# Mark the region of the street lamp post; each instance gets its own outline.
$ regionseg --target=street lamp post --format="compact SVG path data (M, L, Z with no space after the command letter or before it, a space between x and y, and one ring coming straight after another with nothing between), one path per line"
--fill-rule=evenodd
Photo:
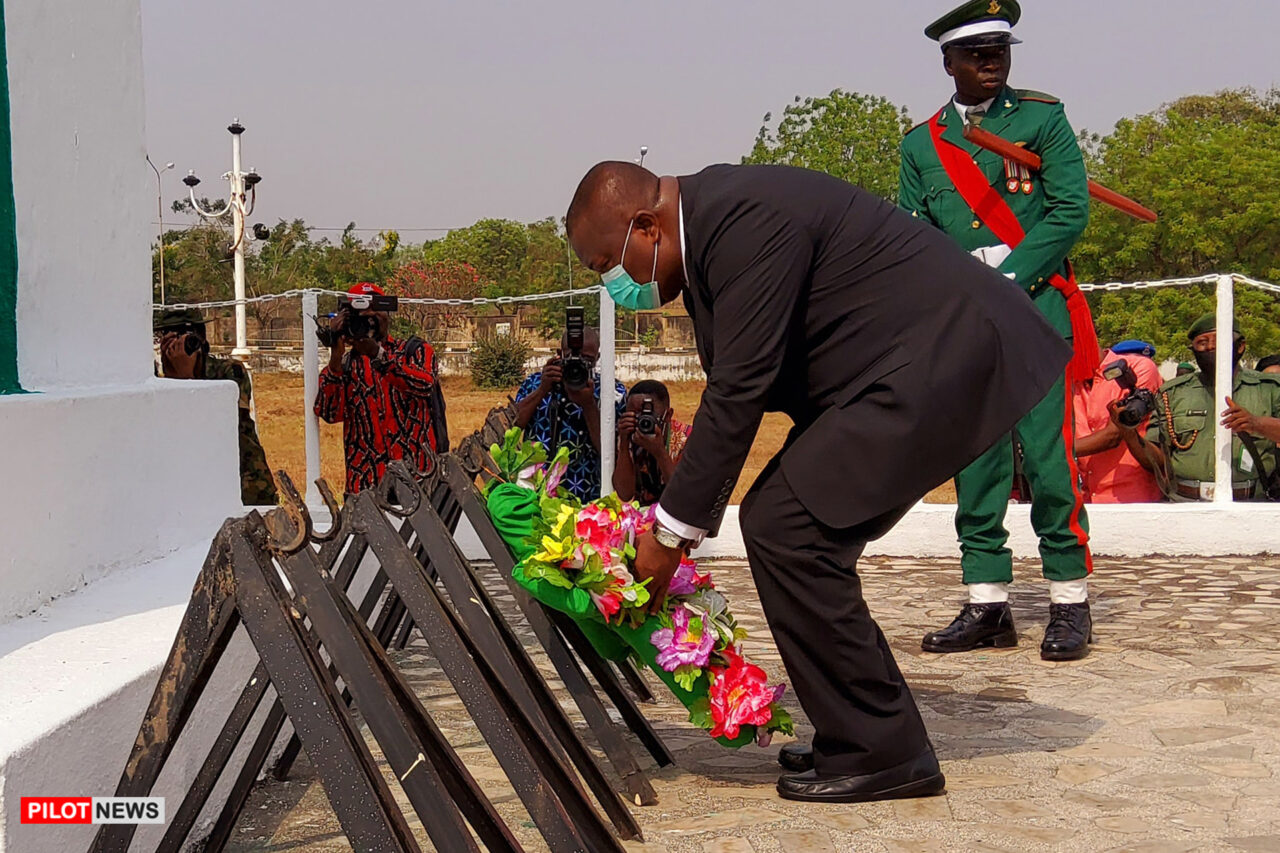
M649 150L647 146L640 146L640 152L639 165L643 167L644 159L647 154Z
M195 187L201 182L192 170L183 180L189 191L192 207L203 218L215 220L231 211L233 224L234 282L235 290L236 344L232 351L232 357L243 359L252 354L247 345L247 328L245 294L245 221L252 214L256 201L256 186L262 179L253 167L246 173L241 170L241 137L245 129L236 118L226 129L232 134L232 170L221 176L231 184L228 200L219 210L208 210L202 207L195 196Z
M161 174L176 167L173 162L167 163L162 169L157 167L150 159L148 154L146 160L156 174L157 184L157 196L159 239L159 273L160 303L165 305L164 237L162 188Z

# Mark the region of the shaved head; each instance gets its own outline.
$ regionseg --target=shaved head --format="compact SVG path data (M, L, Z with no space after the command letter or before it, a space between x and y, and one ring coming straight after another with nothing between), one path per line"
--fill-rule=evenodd
M566 216L566 229L571 239L576 232L588 228L598 236L611 236L611 232L625 229L637 210L653 208L657 204L660 190L660 181L657 175L634 163L622 161L605 161L596 165L584 176L575 193Z

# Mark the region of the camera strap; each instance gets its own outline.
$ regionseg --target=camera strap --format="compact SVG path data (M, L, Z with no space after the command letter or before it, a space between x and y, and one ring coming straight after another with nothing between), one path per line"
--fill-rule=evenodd
M1269 474L1264 464L1262 455L1253 436L1243 432L1238 434L1243 446L1250 455L1254 463L1264 495L1269 501L1280 501L1280 473L1273 467Z

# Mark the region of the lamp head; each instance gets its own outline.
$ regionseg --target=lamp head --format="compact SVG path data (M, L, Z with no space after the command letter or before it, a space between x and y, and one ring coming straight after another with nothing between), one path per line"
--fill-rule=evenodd
M190 188L194 189L200 182L200 179L195 175L194 170L190 170L187 176L183 178L183 183Z

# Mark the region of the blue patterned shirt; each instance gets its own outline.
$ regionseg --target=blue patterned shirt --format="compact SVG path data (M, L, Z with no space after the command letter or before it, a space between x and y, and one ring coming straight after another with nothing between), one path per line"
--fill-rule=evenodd
M571 458L567 473L561 485L585 503L600 497L601 468L599 451L591 444L586 418L581 406L564 399L559 433L560 445L570 448ZM552 405L555 395L547 394L542 400L525 430L526 438L540 442L550 451L553 423ZM542 374L540 370L529 376L521 385L514 400L519 402L532 395L541 383ZM619 381L616 385L616 417L621 417L626 407L627 388ZM600 378L598 372L594 377L594 395L598 404L600 398ZM602 440L615 440L611 437L602 436Z

